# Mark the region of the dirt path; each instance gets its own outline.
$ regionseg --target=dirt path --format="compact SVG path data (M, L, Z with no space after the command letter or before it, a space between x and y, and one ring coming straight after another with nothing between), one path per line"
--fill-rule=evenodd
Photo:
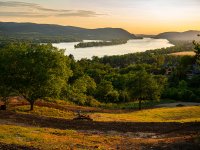
M174 103L162 104L161 104L154 106L157 107L175 107L188 106L200 106L200 103L196 103L186 102L178 102Z

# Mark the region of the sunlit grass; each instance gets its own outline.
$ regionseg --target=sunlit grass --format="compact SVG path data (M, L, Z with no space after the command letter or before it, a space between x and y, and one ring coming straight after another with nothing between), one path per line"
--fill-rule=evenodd
M14 111L18 113L27 114L31 114L39 116L52 117L57 118L61 118L70 119L74 118L74 113L71 111L64 111L57 109L46 107L41 107L35 106L33 111L29 111L30 107L29 109L30 106L19 106L21 107L16 107Z
M130 122L189 122L200 121L200 106L187 106L189 107L184 107L164 108L157 108L138 111L123 113L112 113L90 113L90 115L94 121L109 121ZM45 107L40 107L36 106L34 110L35 111L28 111L29 107L30 106L20 106L14 110L18 113L29 114L33 114L39 116L53 117L56 118L73 119L75 116L74 112L70 111L64 111L57 109Z
M144 122L189 122L200 121L200 106L194 106L190 107L184 107L166 108L161 108L151 109L139 111L134 112L117 114L103 113L97 113L92 115L93 118L98 121L117 121Z
M14 144L26 146L33 146L37 148L46 149L68 149L72 148L87 149L108 149L114 145L112 144L116 144L120 142L120 136L107 135L97 134L90 134L76 131L72 130L63 130L47 128L24 127L19 126L5 125L0 125L0 142L2 142L8 144Z
M179 140L192 137L188 136L180 137L158 138L154 139L150 138L138 138L134 136L129 135L128 137L123 135L125 133L114 132L114 131L106 133L95 131L94 132L86 131L64 130L48 128L28 127L9 125L0 125L0 142L7 144L14 144L24 146L30 146L44 150L72 150L70 149L79 150L92 150L97 149L101 150L116 149L120 147L120 149L133 149L133 147L140 147L146 145L150 145L160 143L172 143Z
M116 149L116 145L121 145L130 146L130 143L135 146L139 145L157 143L166 141L166 138L162 139L142 139L133 137L129 137L122 135L123 133L113 131L107 132L93 131L93 129L90 131L63 130L54 128L42 128L30 126L26 126L26 124L19 124L16 122L15 124L9 125L0 124L0 142L8 144L15 144L25 146L35 146L33 147L46 150L51 149L82 149L80 150L87 149ZM95 121L107 121L140 122L187 122L200 121L200 106L192 106L190 107L159 108L151 109L139 111L124 113L92 113L91 116ZM30 106L20 106L15 108L16 113L31 114L42 116L59 118L72 119L74 116L73 112L69 111L64 111L57 109L45 107L40 107L36 106L34 111L28 111ZM177 136L173 138L167 141L177 140Z

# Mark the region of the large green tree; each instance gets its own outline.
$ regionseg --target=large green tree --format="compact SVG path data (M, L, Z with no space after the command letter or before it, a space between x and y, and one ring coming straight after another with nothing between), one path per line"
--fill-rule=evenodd
M36 100L41 99L45 97L59 97L60 94L63 88L66 86L68 78L71 76L72 72L69 67L69 59L64 55L64 51L56 48L49 44L45 45L29 44L23 44L20 43L16 44L10 45L0 51L4 51L8 50L12 55L9 56L7 52L4 57L7 61L1 65L5 65L3 72L1 75L6 82L1 86L11 87L13 90L18 91L18 94L23 96L31 105L31 110L33 110L33 107Z
M5 44L1 46L0 51L0 100L4 102L5 102L5 106L7 103L8 97L12 95L13 93L15 94L18 92L14 90L13 86L16 85L14 77L16 75L15 70L16 72L16 65L15 65L17 61L17 50L12 48L15 46L11 44Z
M132 98L138 100L139 102L139 108L141 111L142 100L158 100L160 98L161 92L161 88L156 80L153 76L154 75L148 74L144 69L140 69L142 70L138 71L134 74L130 76L130 80L128 81L128 85L130 93Z

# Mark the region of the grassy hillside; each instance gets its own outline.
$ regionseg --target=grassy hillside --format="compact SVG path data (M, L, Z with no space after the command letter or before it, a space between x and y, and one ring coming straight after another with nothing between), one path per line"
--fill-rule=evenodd
M93 117L97 119L99 121L114 121L137 122L187 122L200 121L200 106L191 106L193 107L168 108L163 108L151 109L133 112L127 113L117 114L99 113L94 115Z
M122 150L129 149L135 149L135 147L142 148L147 150L149 146L154 147L161 145L168 145L180 142L180 143L186 140L190 142L186 143L190 146L195 144L193 141L198 139L197 137L193 137L192 141L190 136L186 135L185 134L184 138L179 136L171 138L167 136L165 139L159 138L154 139L144 138L137 138L136 135L130 133L128 134L122 134L115 132L102 133L97 131L91 132L87 132L71 130L63 130L47 128L29 127L18 126L8 125L0 125L0 142L8 145L13 144L19 146L20 145L29 150L34 148L37 149L47 150L52 149L62 150L63 149L69 150L74 149L81 150L85 149L90 150L99 149L103 150L114 149L118 149ZM185 143L186 149L188 147Z
M132 112L125 110L109 110L83 107L72 105L63 105L63 107L57 104L45 103L41 103L36 106L34 111L28 111L29 107L25 105L21 106L17 105L10 107L10 111L6 112L0 111L0 149L4 150L11 149L22 149L33 150L40 149L44 150L53 149L92 149L90 150L99 149L105 150L110 149L121 149L119 150L133 149L137 148L146 150L150 147L156 149L165 147L174 148L184 145L183 149L187 149L188 147L199 148L198 144L200 141L198 133L199 129L200 113L200 106L183 107L175 108L158 108ZM76 116L75 112L80 109L85 111L90 110L94 112L87 112L95 121L73 121L72 119ZM177 123L179 122L189 122L187 123ZM198 121L195 123L191 123L194 121Z
M140 111L128 112L123 111L120 113L115 113L115 111L108 113L89 112L88 114L92 117L94 121L107 121L128 122L191 122L200 121L200 106L189 106L187 107L182 107L166 108L162 108L148 109ZM51 117L57 118L72 119L75 117L75 113L71 111L65 110L61 110L53 108L43 107L35 107L35 110L31 112L29 110L28 112L29 108L28 106L20 106L14 110L18 113L26 114L30 114L42 116Z

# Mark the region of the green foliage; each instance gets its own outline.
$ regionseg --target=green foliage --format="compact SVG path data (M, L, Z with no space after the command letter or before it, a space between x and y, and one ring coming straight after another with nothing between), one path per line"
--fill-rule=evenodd
M132 98L136 100L139 100L139 109L141 109L141 101L144 100L159 100L161 95L162 89L163 89L162 86L164 85L159 85L157 81L153 76L154 75L149 74L143 69L139 71L138 71L134 74L131 75L128 84L129 90Z
M195 49L196 56L195 56L197 64L200 65L200 44L194 41L193 43L195 47L194 49Z
M93 42L83 42L79 43L73 47L77 48L83 48L90 47L105 46L118 45L122 44L126 44L127 42L127 40L110 40L112 41L107 41Z
M114 67L119 67L121 68L126 67L132 64L153 64L159 67L166 64L166 63L170 63L175 64L178 59L178 57L167 55L175 52L189 51L193 51L193 47L194 47L192 43L187 41L185 42L179 42L178 44L176 43L174 47L164 48L159 49L155 50L149 50L145 52L129 54L122 55L108 56L104 56L103 58L99 58L98 61L104 64L108 64Z
M91 29L86 29L77 27L67 26L63 26L47 24L22 23L14 23L0 22L0 41L3 42L9 41L24 42L30 41L36 43L47 43L74 42L79 42L83 40L88 39L112 40L114 38L113 37L117 39L123 39L127 40L129 39L136 38L134 35L122 29L116 28L111 28Z
M69 87L68 92L68 98L74 102L81 105L88 105L86 104L90 105L90 104L92 105L90 101L94 101L91 95L93 95L96 89L96 84L94 80L90 77L86 75L82 77L81 77L74 81L74 83Z
M93 107L98 107L102 104L101 103L91 96L88 96L86 101L85 104L85 105Z
M98 100L103 101L109 100L108 99L107 97L109 94L110 93L114 90L113 87L112 82L104 80L100 81L102 82L97 86L96 94L94 95L96 96Z
M119 102L129 102L131 99L129 94L128 91L122 90L124 91L119 91Z
M149 74L143 69L139 71L132 75L131 75L130 79L128 83L128 86L132 96L133 97L136 99L142 99L140 100L149 99L159 99L159 98L162 88L160 88L157 82L154 78L153 75ZM162 86L161 84L160 86Z
M180 81L177 87L175 87L167 88L163 95L165 97L166 97L178 100L187 101L187 102L191 101L195 101L197 97L196 96L192 90L190 90L188 86L186 81L182 80L183 81Z
M30 103L33 107L35 100L43 98L46 99L63 99L81 105L85 105L98 107L103 103L112 103L112 105L135 101L139 102L138 106L144 105L143 101L147 100L151 103L155 103L151 100L158 101L162 98L167 98L186 101L199 101L200 97L200 89L199 85L200 81L199 74L192 75L190 79L188 77L188 73L196 71L196 65L194 57L188 56L181 57L177 56L165 55L175 51L182 51L190 49L193 45L179 44L181 45L170 48L140 53L117 56L106 56L102 58L94 57L92 60L84 59L78 61L74 60L73 56L64 56L64 51L56 49L50 45L39 45L28 43L19 43L17 44L3 44L0 48L0 95L5 101L7 96L14 95L23 95ZM165 74L167 69L172 69L171 74L167 75Z
M16 44L11 44L1 49L1 53L3 53L3 56L6 61L2 62L0 69L4 71L1 74L1 79L4 80L2 86L8 87L12 88L12 90L16 91L31 103L31 109L33 109L34 102L38 99L45 97L53 97L58 98L62 90L66 85L68 78L73 74L69 68L69 64L70 62L68 58L64 55L64 51L58 49L49 44L47 45L43 45L29 44L20 43Z
M114 90L110 91L105 95L105 101L108 102L118 102L119 100L119 95L118 91Z

